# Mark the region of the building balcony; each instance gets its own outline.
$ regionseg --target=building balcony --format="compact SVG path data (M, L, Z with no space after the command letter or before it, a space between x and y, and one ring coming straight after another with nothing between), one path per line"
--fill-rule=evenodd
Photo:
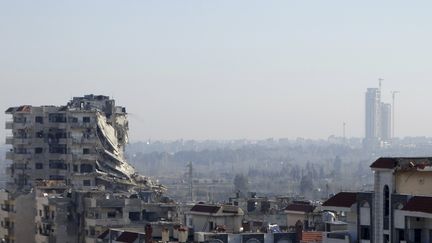
M12 122L13 124L12 123L12 128L5 128L8 129L22 129L27 128L31 126L31 123L25 122ZM7 127L7 122L6 125Z
M13 121L6 121L5 124L5 129L13 129L14 126L12 125L14 124Z
M11 212L11 208L12 209L10 205L6 204L5 205L1 205L0 209L3 211L7 212Z
M97 142L97 139L93 137L94 138L87 138L81 137L83 138L73 138L72 141L73 144L81 145L82 144L93 144Z
M76 154L74 155L73 156L73 160L76 161L93 161L98 159L98 154Z
M114 227L123 226L129 223L124 219L122 218L109 218L97 219L85 218L86 225L89 226L97 226Z
M13 167L11 166L6 167L6 168L5 172L6 170L6 175L11 176L13 173Z
M80 129L81 128L91 128L95 127L95 123L90 123L86 122L88 123L81 122L77 122L75 123L68 123L70 124L70 128Z
M9 160L13 160L14 158L14 154L16 154L12 151L7 151L5 157L5 158Z
M118 199L115 198L111 199L96 199L96 207L105 208L121 208L125 206L125 199Z
M14 159L12 160L25 160L30 159L32 158L32 154L30 153L17 153L11 152L14 153L12 158Z
M72 159L72 154L64 154L50 153L48 157L50 159L54 160L58 159L67 161L71 159Z
M18 145L26 145L31 144L32 140L31 142L31 138L13 138L13 144Z
M5 144L13 145L14 141L14 137L12 136L7 136L5 140Z

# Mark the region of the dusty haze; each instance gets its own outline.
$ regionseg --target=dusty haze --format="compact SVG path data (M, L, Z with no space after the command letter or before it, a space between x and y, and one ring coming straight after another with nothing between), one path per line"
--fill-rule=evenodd
M0 108L2 112L10 106L22 104L65 104L71 97L92 93L113 96L118 104L128 108L132 140L192 138L206 139L289 137L325 138L332 134L341 135L343 122L347 122L347 136L364 136L364 93L367 87L377 86L378 78L383 78L384 100L390 101L390 90L402 91L396 102L396 136L432 136L430 107L432 103L432 71L430 59L432 55L431 1L363 1L359 2L335 1L308 2L304 1L245 1L121 1L122 5L117 1L10 1L0 3ZM0 124L4 123L7 115L0 115ZM4 138L5 130L0 128L0 136Z

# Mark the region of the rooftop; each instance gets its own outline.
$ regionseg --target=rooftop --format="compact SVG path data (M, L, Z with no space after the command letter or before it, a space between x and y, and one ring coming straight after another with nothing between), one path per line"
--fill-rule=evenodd
M432 206L431 208L432 202L432 197L417 196L413 196L415 197L412 197L402 209L402 210L406 211L410 211L427 213L432 214Z
M221 208L221 206L213 205L197 204L193 206L190 211L193 212L210 213L217 213Z
M295 203L288 205L285 209L285 210L290 211L294 211L308 213L313 212L316 207L312 205L308 204L300 203Z
M401 170L418 169L423 169L427 166L432 166L432 157L380 157L369 166L373 169L393 169L397 168Z
M350 207L355 203L357 202L357 193L355 192L341 192L330 198L322 204L322 206L333 207Z

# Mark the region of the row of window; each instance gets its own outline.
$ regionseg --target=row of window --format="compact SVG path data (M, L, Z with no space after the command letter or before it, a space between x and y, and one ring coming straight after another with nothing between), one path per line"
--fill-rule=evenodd
M59 113L52 113L48 115L48 121L54 123L66 123L68 119L66 115L67 114ZM13 121L16 123L26 123L27 121L27 117L14 117ZM40 116L35 116L35 123L43 124L44 122L44 117ZM82 122L85 123L89 123L91 120L91 118L89 117L82 117ZM69 117L69 121L73 123L74 123L78 122L78 118L76 117Z
M67 154L68 152L67 145L65 144L55 144L57 145L49 146L48 152L51 153ZM29 151L25 148L16 148L14 152L18 154L22 153L27 154L28 152ZM38 147L34 148L34 153L37 154L42 154L44 151L45 150L41 147ZM88 148L83 148L82 150L82 154L91 154L91 150Z
M66 170L70 171L69 163L68 165L67 163L60 161L55 160L49 162L49 169L55 169ZM73 172L90 173L94 171L93 165L89 164L80 164L79 168L78 166L79 165L73 165ZM40 170L40 169L44 169L44 164L42 163L35 163L35 169Z

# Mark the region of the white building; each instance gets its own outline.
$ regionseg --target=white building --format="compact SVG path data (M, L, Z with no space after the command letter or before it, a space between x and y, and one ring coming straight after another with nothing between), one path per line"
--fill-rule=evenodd
M350 242L373 243L385 243L390 242L394 243L411 242L428 243L432 242L432 157L405 158L397 157L395 158L378 158L371 166L374 176L374 191L370 193L366 192L348 193L344 192L338 194L326 201L323 205L323 209L335 212L339 215L339 219L347 224L347 229L339 232L331 232L334 237L338 233L348 233ZM325 242L341 242L336 239L332 240L327 238Z

